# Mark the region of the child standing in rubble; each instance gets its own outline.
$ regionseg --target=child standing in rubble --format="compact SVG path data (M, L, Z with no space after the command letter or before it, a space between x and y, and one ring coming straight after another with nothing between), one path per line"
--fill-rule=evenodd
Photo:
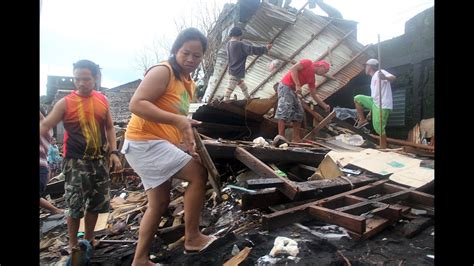
M50 170L50 175L49 177L50 179L56 175L57 175L59 170L60 170L60 166L62 159L62 158L59 152L59 147L58 149L56 138L53 137L51 140L51 144L49 145L48 152L48 162Z
M199 229L199 220L201 211L203 207L207 177L207 171L200 162L195 149L195 141L191 126L200 122L187 118L190 101L194 96L196 86L190 75L199 65L207 48L207 38L198 30L194 28L187 28L180 33L172 46L171 55L168 60L151 67L145 74L144 78L131 99L129 107L132 115L125 134L125 140L122 150L128 162L140 177L146 192L149 204L140 224L138 243L132 265L155 265L149 261L148 254L162 215L167 210L170 200L171 178L178 178L189 182L184 198L185 239L184 246L185 252L200 252L209 246L216 238L202 234ZM184 151L178 148L184 142Z

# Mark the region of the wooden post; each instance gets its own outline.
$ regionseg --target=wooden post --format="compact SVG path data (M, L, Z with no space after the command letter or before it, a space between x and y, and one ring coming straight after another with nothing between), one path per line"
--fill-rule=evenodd
M201 139L199 134L196 129L197 128L192 128L196 144L196 152L199 154L202 164L207 168L208 172L208 178L211 184L217 195L217 199L221 201L222 200L221 195L221 188L220 183L219 174L206 148Z
M380 79L381 69L381 60L380 41L380 34L378 34L378 63L379 61L378 68L378 72L377 74L379 75L378 80L379 80L378 84L379 98L379 109L380 127L380 136L381 136L379 144L381 149L385 149L387 147L386 134L383 133L383 125L382 120L383 116L382 114L383 110L382 105L382 91L381 84L382 80Z

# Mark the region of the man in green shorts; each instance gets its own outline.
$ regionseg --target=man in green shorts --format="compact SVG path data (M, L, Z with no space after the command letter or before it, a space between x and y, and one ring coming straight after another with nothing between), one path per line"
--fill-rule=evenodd
M373 126L377 134L385 136L385 129L389 115L393 108L393 103L391 86L390 82L392 82L397 78L394 75L384 70L378 71L378 66L379 62L375 59L369 59L365 65L365 73L372 77L370 86L371 90L371 96L361 95L357 95L354 97L354 101L357 111L358 120L355 126L357 128L362 128L369 123L364 115L364 109L370 110L372 115ZM379 96L380 98L379 89L379 79L381 79L382 109L382 134L380 131L380 117Z

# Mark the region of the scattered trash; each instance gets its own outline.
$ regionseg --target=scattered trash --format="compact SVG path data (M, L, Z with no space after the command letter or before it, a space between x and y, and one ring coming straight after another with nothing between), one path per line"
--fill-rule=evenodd
M344 143L354 146L361 146L364 142L364 138L363 140L362 136L355 134L354 135L350 134L341 134L337 136L336 135L336 140L342 141Z
M280 145L277 147L284 149L289 147L288 143L284 143Z
M274 246L270 252L269 255L273 257L274 257L281 254L287 254L295 257L299 252L298 245L296 241L292 239L285 237L278 236L275 240L274 242Z
M426 210L422 210L413 208L411 208L410 212L415 215L422 215L427 214L427 211Z
M270 146L270 144L262 137L258 137L253 140L254 146L255 147L259 146L262 147Z
M333 110L336 114L336 118L340 119L341 120L345 120L351 118L355 120L357 116L357 114L356 109L352 109L339 107L334 107Z
M231 252L232 256L233 256L237 255L240 251L237 245L235 244L234 244Z
M343 228L336 225L318 226L312 227L315 229L312 229L303 225L299 223L295 223L293 224L300 228L307 231L317 237L326 239L331 240L339 240L343 238L344 237L351 239L351 238L346 229Z

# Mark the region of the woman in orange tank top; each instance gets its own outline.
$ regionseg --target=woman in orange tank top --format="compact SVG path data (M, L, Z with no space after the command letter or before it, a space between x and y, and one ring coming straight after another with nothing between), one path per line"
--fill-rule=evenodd
M127 128L124 146L122 150L130 164L140 177L145 188L149 204L140 225L138 243L132 265L153 265L148 258L148 254L162 215L167 210L170 199L171 178L178 178L189 182L184 198L185 241L184 246L185 252L200 252L209 246L216 238L202 234L199 229L199 219L204 202L204 198L207 179L207 171L199 161L199 157L195 149L195 141L192 131L191 125L200 122L187 118L189 103L194 94L195 85L191 78L190 74L198 67L207 48L207 38L198 30L194 28L188 28L181 32L173 44L169 60L161 63L149 69L130 101L130 108L132 116ZM190 154L185 153L177 147L181 142L185 143L183 149Z

